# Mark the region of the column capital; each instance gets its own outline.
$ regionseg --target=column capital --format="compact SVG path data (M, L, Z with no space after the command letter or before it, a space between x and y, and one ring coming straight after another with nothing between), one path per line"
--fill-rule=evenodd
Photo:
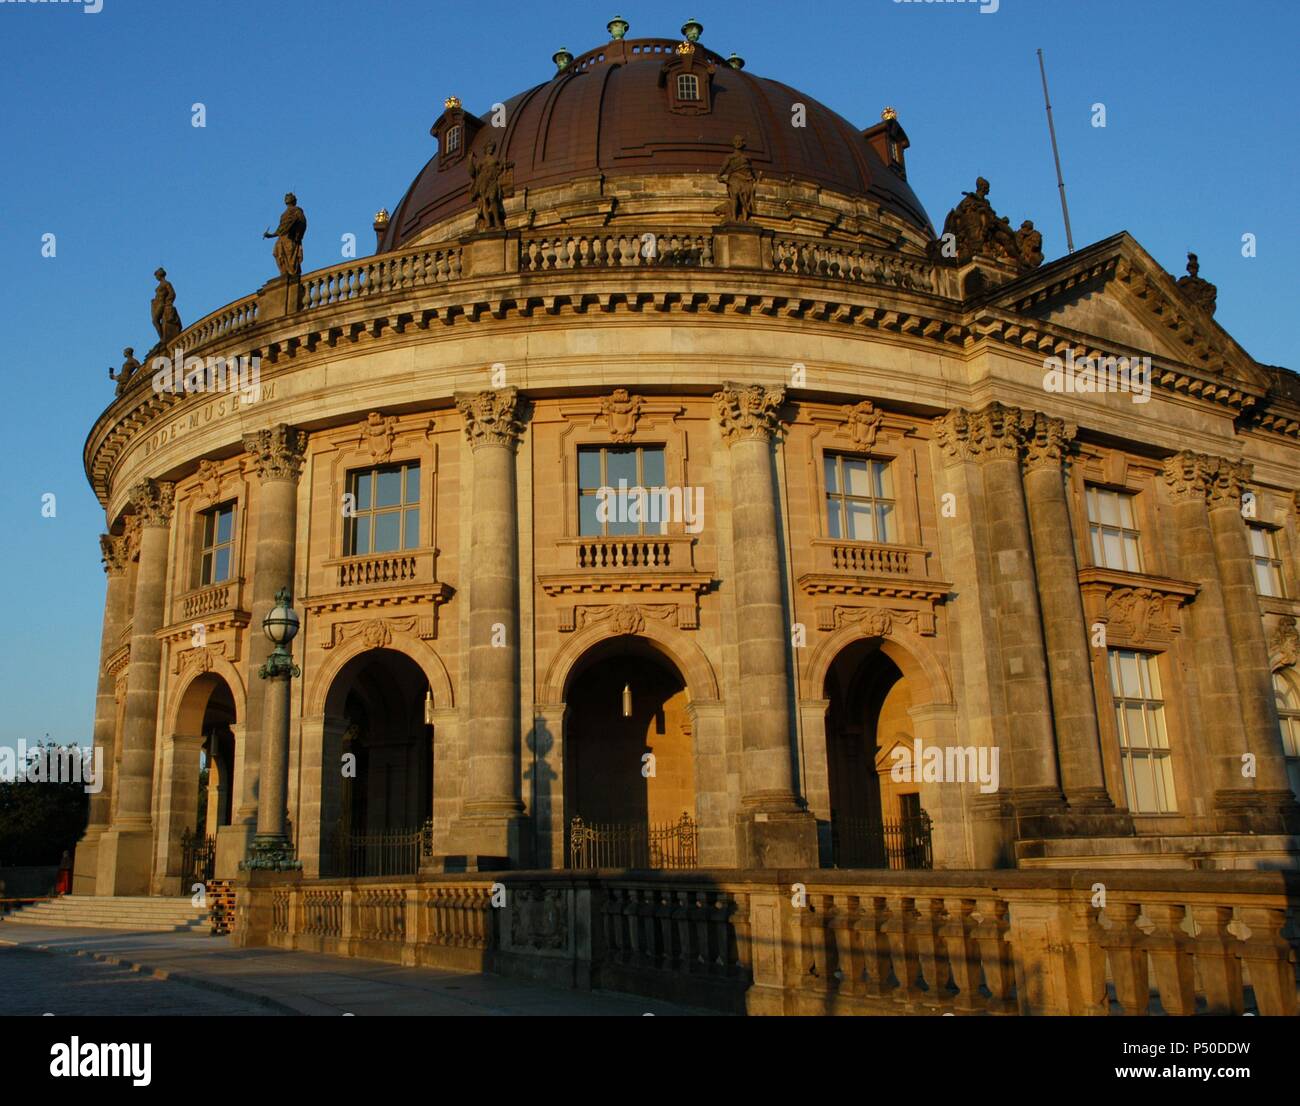
M272 480L296 481L301 473L307 442L307 434L285 423L280 423L269 428L243 435L243 444L245 451L252 455L259 475L263 481Z
M101 534L99 538L103 567L106 574L110 577L124 575L130 556L129 540L127 535L116 536L109 534Z
M995 401L976 411L957 408L934 420L938 444L949 457L958 460L1020 460L1024 424L1033 425L1034 413Z
M722 390L714 394L715 416L719 423L724 441L730 445L742 440L769 440L780 426L779 410L785 401L785 386L748 385L725 381Z
M457 408L463 418L467 439L474 451L486 445L513 448L518 444L523 431L518 390L513 386L500 389L487 389L476 392L456 392L453 397Z
M175 487L173 483L156 481L150 477L130 487L128 494L129 500L142 527L155 527L164 528L170 525L174 504Z
M1229 507L1235 510L1240 510L1243 486L1249 483L1253 474L1253 466L1249 463L1233 461L1225 459L1216 459L1215 470L1208 484L1208 499L1210 508Z
M1024 465L1027 472L1041 468L1059 468L1068 456L1077 431L1076 426L1063 420L1037 412L1026 412L1022 425L1024 452Z
M1163 479L1172 498L1177 501L1205 499L1210 483L1215 479L1218 462L1216 458L1190 451L1181 451L1163 461Z

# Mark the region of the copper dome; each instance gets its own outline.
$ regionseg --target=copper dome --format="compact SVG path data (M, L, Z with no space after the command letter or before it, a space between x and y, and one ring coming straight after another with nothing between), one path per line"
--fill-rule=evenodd
M505 127L483 125L469 135L468 152L480 153L488 142L496 142L498 155L513 163L514 192L601 173L608 177L690 173L716 174L740 134L760 179L799 180L849 195L869 197L931 237L934 230L921 204L899 171L887 167L860 130L822 104L780 82L746 72L699 44L700 61L711 64L709 110L701 115L674 112L660 74L681 44L673 39L614 40L571 61L550 80L506 101ZM467 156L445 165L435 153L408 189L382 235L380 251L398 248L426 228L472 207ZM792 104L805 105L806 126L792 126ZM488 122L467 116L473 124Z

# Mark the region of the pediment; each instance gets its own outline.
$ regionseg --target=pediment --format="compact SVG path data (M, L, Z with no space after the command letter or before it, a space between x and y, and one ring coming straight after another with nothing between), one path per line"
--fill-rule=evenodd
M1049 324L1053 330L1074 332L1116 353L1148 356L1265 390L1270 380L1252 358L1208 313L1184 295L1173 278L1127 233L1121 233L1059 260L998 289L991 301L1012 315Z

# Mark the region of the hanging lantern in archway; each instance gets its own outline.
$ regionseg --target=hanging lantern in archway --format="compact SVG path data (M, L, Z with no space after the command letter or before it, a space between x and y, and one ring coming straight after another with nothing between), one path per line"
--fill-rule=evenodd
M631 718L633 713L632 706L632 696L630 684L625 684L622 694L622 716L625 718Z

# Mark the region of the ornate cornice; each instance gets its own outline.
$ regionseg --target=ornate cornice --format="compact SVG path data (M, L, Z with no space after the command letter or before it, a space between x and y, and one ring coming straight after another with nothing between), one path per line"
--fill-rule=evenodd
M512 386L502 389L455 393L454 401L463 418L468 441L474 450L487 446L515 448L523 431L523 424L520 418L520 402L517 389Z
M258 474L263 481L274 480L296 481L301 473L307 442L307 434L281 422L271 428L244 435L243 442L244 449L253 457Z
M719 423L724 441L729 445L744 440L768 440L780 429L779 411L785 400L785 386L748 385L726 382L720 392L714 394L715 415Z
M161 482L148 478L132 486L127 495L141 526L162 528L169 527L174 508L175 485L169 482Z
M109 576L119 576L125 573L130 553L128 541L126 535L118 536L104 534L99 537L102 563L105 573Z

